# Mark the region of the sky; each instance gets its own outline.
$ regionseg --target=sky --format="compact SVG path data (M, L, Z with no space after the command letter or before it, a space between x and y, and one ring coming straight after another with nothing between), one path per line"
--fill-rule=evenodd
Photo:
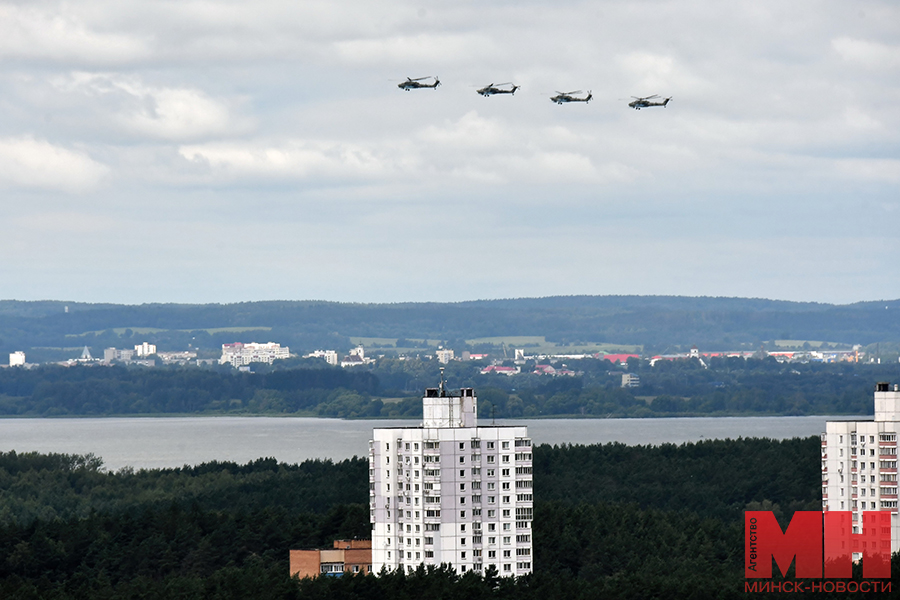
M0 298L129 303L323 299L350 302L442 301L580 294L657 294L758 297L839 303L900 297L900 5L893 1L552 1L264 0L245 1L31 0L0 3ZM404 92L396 86L407 77L439 76L441 87ZM630 96L672 96L667 108L629 109ZM478 96L479 86L510 81L521 87L514 96ZM574 90L592 91L591 103L553 104L551 95Z

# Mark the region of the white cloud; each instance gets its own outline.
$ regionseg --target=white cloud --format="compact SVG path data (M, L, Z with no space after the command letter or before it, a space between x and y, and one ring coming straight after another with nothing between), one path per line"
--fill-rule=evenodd
M835 162L838 172L846 177L864 181L900 183L900 160L894 159L842 159Z
M268 144L260 142L223 142L189 145L179 147L179 154L196 165L205 165L214 171L235 179L271 176L292 179L303 179L312 177L343 178L378 177L404 167L405 152L379 152L362 144L333 142L292 140Z
M420 33L410 36L396 36L381 38L337 41L334 45L339 57L351 64L405 65L414 64L440 65L457 64L461 61L470 61L495 48L495 43L491 38L480 34L471 34Z
M832 46L839 55L846 61L871 69L892 69L900 66L900 46L893 46L877 42L846 37L840 37L832 41Z
M92 159L84 153L71 150L29 137L15 137L13 138L0 138L0 181L6 185L76 192L82 192L94 188L108 172L108 168Z
M226 103L211 98L200 90L180 87L175 88L147 85L138 77L107 73L75 72L54 82L57 89L66 92L79 93L106 104L113 112L113 118L124 130L157 139L183 141L242 131L250 127L249 119L233 117Z
M82 14L78 14L78 5L61 4L47 7L35 2L22 5L10 5L0 6L0 56L11 58L46 59L70 62L77 61L95 64L119 64L148 56L150 51L145 40L131 33L98 31L89 25Z

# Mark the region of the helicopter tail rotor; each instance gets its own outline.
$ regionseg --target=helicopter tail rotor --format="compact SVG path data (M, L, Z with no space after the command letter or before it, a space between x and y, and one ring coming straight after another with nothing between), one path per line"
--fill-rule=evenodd
M664 108L665 108L668 103L672 98L670 97L666 98L665 98L662 104Z

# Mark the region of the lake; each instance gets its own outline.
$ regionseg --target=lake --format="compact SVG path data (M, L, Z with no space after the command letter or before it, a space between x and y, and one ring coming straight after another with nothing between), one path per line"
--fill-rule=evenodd
M263 417L136 417L132 418L48 418L0 419L0 451L76 453L92 453L103 458L106 469L175 467L215 460L243 463L262 457L275 457L280 461L294 463L313 458L338 460L366 455L373 427L398 427L419 425L416 420L349 420L321 418ZM746 437L764 437L779 439L817 435L824 431L826 420L850 420L854 417L803 416L799 417L718 417L649 419L539 419L497 420L498 425L526 424L534 444L585 444L619 442L631 445L692 442L701 440ZM480 425L488 425L490 420L482 419Z

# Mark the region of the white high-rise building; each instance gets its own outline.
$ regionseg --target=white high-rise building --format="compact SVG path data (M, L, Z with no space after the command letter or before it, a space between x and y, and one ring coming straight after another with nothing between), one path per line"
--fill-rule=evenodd
M900 386L886 383L878 383L874 394L875 414L874 420L858 421L828 421L822 439L822 503L824 511L852 511L853 534L859 533L862 512L885 511L891 513L891 553L900 551L900 521L898 515L897 437L900 430ZM855 561L863 555L861 550L852 554Z
M445 389L443 379L440 387L427 389L423 399L424 419L421 427L375 428L370 446L370 510L372 525L372 570L377 574L382 568L414 570L418 565L451 565L457 572L482 571L493 565L501 576L520 576L533 571L532 540L533 500L532 447L526 426L477 426L477 398L470 387L452 392Z
M147 357L157 353L156 345L147 342L143 342L142 344L134 346L134 350L135 354L139 357Z
M26 357L24 352L20 351L17 351L9 354L9 367L20 366L24 366L26 363Z

